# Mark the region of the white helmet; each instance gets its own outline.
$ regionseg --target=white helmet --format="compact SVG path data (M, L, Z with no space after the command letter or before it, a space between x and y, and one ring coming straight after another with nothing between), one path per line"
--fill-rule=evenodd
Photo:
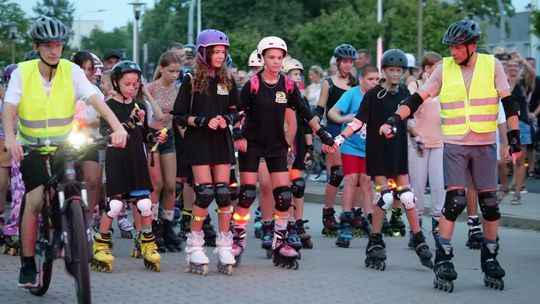
M262 60L257 56L257 50L254 50L250 55L248 61L248 66L251 67L259 67L263 66Z
M262 59L263 52L268 49L274 49L272 48L284 50L285 54L284 55L288 54L287 53L287 46L284 40L278 37L274 36L270 36L263 38L258 44L257 49L257 53L260 59L261 57Z
M405 53L406 57L407 57L407 61L408 65L406 66L409 68L417 68L416 63L416 61L414 55L409 53Z
M300 61L297 60L293 58L290 58L285 60L282 67L282 71L285 73L289 73L289 71L296 69L302 71L304 70L303 66Z

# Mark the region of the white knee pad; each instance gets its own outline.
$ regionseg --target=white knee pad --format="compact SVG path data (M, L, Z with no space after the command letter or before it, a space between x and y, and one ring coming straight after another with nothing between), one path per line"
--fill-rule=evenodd
M399 196L400 200L402 203L405 209L407 210L415 208L414 195L414 194L412 191L408 190L409 191L402 192Z
M383 207L382 205L381 207L383 210L387 210L391 208L393 204L394 200L394 197L391 191L383 194L382 195L382 200L384 203Z
M146 198L143 199L140 199L137 203L137 207L139 210L142 217L152 216L152 203L150 199Z
M116 218L121 211L124 205L122 201L115 199L113 199L109 201L109 210L106 212L107 216L108 216L113 219Z

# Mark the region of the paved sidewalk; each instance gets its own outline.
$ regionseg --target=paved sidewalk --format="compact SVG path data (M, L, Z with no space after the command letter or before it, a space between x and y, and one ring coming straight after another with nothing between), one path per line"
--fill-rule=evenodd
M540 193L529 193L521 194L521 205L511 205L510 202L512 195L510 192L504 199L500 205L500 210L502 215L501 220L501 225L514 228L540 230ZM314 182L308 181L306 186L305 201L324 204L324 192L326 183ZM429 209L431 200L429 195L425 195L425 207L424 214L429 216ZM336 204L341 204L341 195L337 196ZM465 212L461 215L460 219L465 219Z

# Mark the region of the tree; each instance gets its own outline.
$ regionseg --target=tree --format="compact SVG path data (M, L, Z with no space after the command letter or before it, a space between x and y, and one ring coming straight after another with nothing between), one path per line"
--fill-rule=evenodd
M33 9L37 16L45 16L54 17L62 21L67 28L71 28L74 19L75 5L68 0L42 0L35 5Z
M540 11L536 10L534 11L532 11L530 19L533 26L533 32L535 35L540 37Z
M132 30L132 25L131 23L126 26L118 28L114 28L112 32L104 32L98 29L94 29L90 34L89 37L83 37L81 41L81 48L95 53L98 57L102 58L106 52L112 49L120 49L124 50L126 54L131 54L133 49L131 44L132 40L131 36Z
M9 35L9 23L14 23L18 24L18 38L15 45L15 57L16 61L22 60L24 55L30 48L30 38L23 34L28 32L29 21L24 17L24 12L21 8L20 5L9 0L0 0L0 41L2 41L4 45L4 53L0 55L0 67L11 63L11 49L14 42ZM28 47L24 47L25 44Z

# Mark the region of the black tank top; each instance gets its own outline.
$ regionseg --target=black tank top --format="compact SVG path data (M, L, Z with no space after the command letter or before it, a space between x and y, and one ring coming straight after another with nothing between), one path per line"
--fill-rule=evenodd
M346 90L336 86L333 82L330 76L325 79L328 81L329 85L329 93L326 105L326 118L328 122L336 124L336 122L335 122L328 117L328 112L337 102L341 97Z

